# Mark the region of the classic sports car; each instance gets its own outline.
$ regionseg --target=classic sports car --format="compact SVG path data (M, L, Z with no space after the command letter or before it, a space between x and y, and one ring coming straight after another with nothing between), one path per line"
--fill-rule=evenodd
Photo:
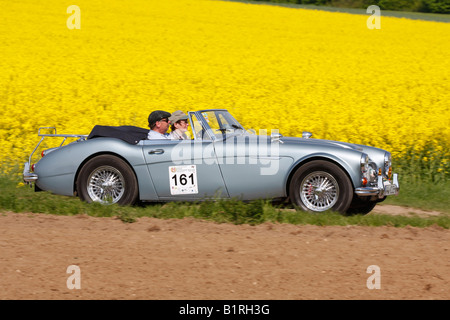
M46 190L58 195L79 196L83 201L130 205L138 201L186 201L221 198L236 198L244 200L265 199L279 199L290 200L294 205L311 212L336 211L343 213L368 213L389 195L398 195L399 190L398 175L392 173L391 154L384 150L368 146L332 141L313 139L310 133L304 132L302 138L284 137L273 129L270 135L265 132L258 134L253 130L247 130L236 121L228 111L223 109L209 109L188 113L192 140L147 140L148 129L129 126L110 127L104 126L95 126L89 135L56 134L56 128L39 128L38 134L41 139L25 164L23 178L26 183L35 183L35 191ZM45 137L60 137L64 139L60 146L42 151L41 158L36 164L31 164L33 154ZM77 140L64 145L67 138L77 138ZM42 133L42 129L51 129L50 133Z

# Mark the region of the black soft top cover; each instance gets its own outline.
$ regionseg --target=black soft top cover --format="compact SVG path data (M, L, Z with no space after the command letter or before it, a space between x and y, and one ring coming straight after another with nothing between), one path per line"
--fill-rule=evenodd
M106 126L96 125L92 130L87 139L91 139L101 137L108 137L120 139L128 143L133 144L137 144L141 140L147 139L149 129L142 128L133 126Z

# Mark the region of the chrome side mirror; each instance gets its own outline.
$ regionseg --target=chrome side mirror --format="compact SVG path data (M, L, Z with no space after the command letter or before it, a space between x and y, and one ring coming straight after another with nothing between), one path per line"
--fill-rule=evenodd
M283 136L282 134L278 133L271 133L271 142L278 142L282 143L284 142L280 140Z
M309 139L312 135L312 133L310 132L306 132L306 131L302 133L302 138Z

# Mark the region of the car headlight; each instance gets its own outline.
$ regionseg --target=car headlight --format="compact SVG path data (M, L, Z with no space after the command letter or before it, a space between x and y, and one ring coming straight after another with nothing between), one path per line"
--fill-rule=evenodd
M361 157L360 162L361 173L364 174L368 171L369 167L369 156L367 154L363 153L362 153Z
M360 160L360 167L362 179L361 182L363 186L366 186L369 180L369 157L367 154L363 153L362 154Z
M384 170L385 176L389 178L390 179L392 175L392 158L390 153L388 152L386 152L384 156Z

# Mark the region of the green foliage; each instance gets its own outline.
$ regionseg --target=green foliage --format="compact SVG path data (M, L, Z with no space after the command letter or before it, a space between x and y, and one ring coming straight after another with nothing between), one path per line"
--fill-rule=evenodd
M450 12L450 0L422 0L421 6L421 11L425 12L436 13L442 13L449 14Z
M437 13L442 13L446 14L450 13L450 0L254 0L257 1L265 1L277 3L290 3L310 5L350 8L366 8L371 5L378 5L382 10L403 11Z
M440 216L426 218L418 217L408 217L385 215L362 215L344 216L334 212L326 212L319 214L314 214L295 209L289 206L277 207L267 200L259 200L248 202L243 202L238 199L222 200L206 200L201 202L191 203L173 202L165 203L143 204L134 206L104 205L97 203L89 204L81 201L77 198L53 195L46 192L36 192L32 189L21 184L17 177L0 176L0 211L27 212L55 214L60 215L73 215L84 214L96 217L115 217L126 223L131 223L142 217L150 217L162 219L180 219L188 217L224 223L257 225L265 222L304 225L308 224L321 226L328 225L348 225L381 226L385 225L397 227L407 226L424 227L435 225L445 228L450 228L450 216L445 214ZM443 190L433 184L421 182L423 186L422 191L415 191L413 186L402 187L405 197L403 201L410 205L411 198L419 196L426 188L430 189L421 203L425 208L430 201L442 204L444 212L448 212L448 202L450 190L449 185Z
M301 4L305 4L322 5L329 5L331 1L332 0L297 0L297 3Z
M377 5L383 10L404 11L402 10L409 11L416 11L419 6L420 1L406 0L379 0L378 2L377 0Z
M198 212L197 216L203 218L223 222L230 222L236 224L241 224L245 223L250 224L256 224L264 222L265 211L269 208L270 204L266 201L261 200L245 203L236 199L226 200L218 201L208 200L198 203Z
M400 173L403 177L407 177L408 181L406 182L415 184L422 183L438 184L441 183L445 184L446 182L450 181L450 163L448 158L450 154L450 150L448 148L438 147L433 147L431 144L426 146L421 151L416 151L412 149L407 150L401 158L393 159L393 165L394 171ZM446 144L438 141L436 145L441 146L445 146Z

